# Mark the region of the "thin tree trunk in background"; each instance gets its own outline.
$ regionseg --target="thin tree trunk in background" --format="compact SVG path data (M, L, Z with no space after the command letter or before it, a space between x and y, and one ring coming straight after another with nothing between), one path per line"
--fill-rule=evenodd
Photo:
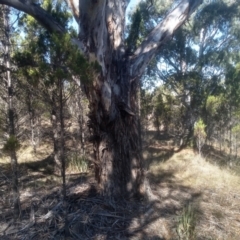
M137 89L138 88L137 98L138 102L138 114L137 118L138 124L139 142L139 148L141 151L140 156L142 156L142 136L143 138L142 134L143 136L142 132L141 117L141 89L140 80L138 83Z
M53 150L54 158L54 173L58 175L59 177L61 174L61 168L60 149L60 142L59 137L60 139L59 132L59 115L56 102L56 94L57 93L53 92L52 99L52 111L51 115L52 129L53 144L54 152Z
M229 110L230 118L229 133L229 152L231 158L232 152L232 107L231 104Z
M78 118L79 132L79 136L81 147L80 145L81 151L81 155L84 156L85 154L85 142L84 125L85 124L84 117L84 109L82 96L83 94L81 90L80 89L78 97L78 101L77 105L79 114L78 113L77 120Z
M20 202L20 198L18 182L18 164L17 159L16 150L13 145L10 152L11 165L12 167L12 180L13 200L14 216L15 220L20 217L21 209ZM8 128L9 132L9 137L15 139L16 139L15 132L14 118L13 97L13 87L12 83L11 74L9 70L7 71L8 95L8 118L9 124ZM5 38L6 42L5 49L5 61L7 69L10 69L10 37L9 16L9 8L5 5L3 15L4 13L4 18Z
M79 127L80 133L80 137L81 151L81 155L84 156L85 154L85 141L84 126L84 119L83 115L79 115L78 118Z
M237 158L238 144L237 146L238 140L237 142L238 136L237 132L236 134L235 132L235 160Z
M36 128L36 121L35 110L32 103L33 101L33 97L31 92L28 92L27 100L29 116L30 120L31 132L31 143L33 147L34 154L36 154L37 149L37 145L38 139L37 141L38 135L36 133L37 129Z
M62 186L62 193L64 210L65 226L65 237L69 235L68 220L67 215L67 211L66 192L66 169L65 150L65 135L64 116L63 107L64 109L63 96L63 80L59 79L58 81L59 85L59 109L60 129L60 152L61 166Z
M222 151L225 152L226 152L226 134L228 137L228 133L225 132L228 131L224 128L222 132Z
M220 154L222 150L222 140L221 131L221 127L218 132L219 136L218 138L219 144Z
M41 140L41 118L38 114L36 121L37 121L36 126L37 126L36 129L37 145L39 145Z
M65 128L64 124L63 101L63 85L62 80L59 80L59 109L60 127L60 151L61 167L61 171L63 187L63 197L65 200L66 196L66 182L65 167L66 163L65 162L65 141L64 134Z

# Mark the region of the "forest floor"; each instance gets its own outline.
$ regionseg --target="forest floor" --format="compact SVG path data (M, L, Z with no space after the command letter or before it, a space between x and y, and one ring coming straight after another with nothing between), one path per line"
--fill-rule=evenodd
M211 240L238 240L240 235L240 160L228 160L228 156L210 147L204 149L202 158L191 149L177 150L170 140L157 140L150 135L143 153L147 170L147 178L150 186L148 199L111 201L102 198L98 193L98 189L91 172L85 173L79 173L68 170L67 179L67 201L63 203L61 195L61 179L53 174L53 164L51 154L51 148L45 145L38 149L37 154L33 154L30 147L22 147L18 154L19 166L19 176L22 210L22 219L14 224L12 220L11 180L11 169L10 164L6 158L0 155L0 239L6 240L29 239L63 239L64 221L67 217L69 228L69 239L98 239L163 240L188 239Z

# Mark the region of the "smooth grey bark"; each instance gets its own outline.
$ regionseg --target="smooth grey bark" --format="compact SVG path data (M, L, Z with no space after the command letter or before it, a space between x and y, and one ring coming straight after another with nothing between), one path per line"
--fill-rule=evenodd
M73 14L79 25L79 39L72 39L72 42L77 45L79 49L89 62L97 62L101 68L100 72L96 73L93 83L85 86L85 90L89 101L89 127L92 133L91 139L94 149L96 164L96 170L95 175L105 196L129 196L141 192L141 188L144 174L141 152L141 143L138 110L138 100L137 98L138 82L146 67L159 49L165 42L171 38L174 33L185 21L202 2L202 0L183 0L166 16L162 22L157 25L132 55L126 54L125 43L125 13L127 5L130 1L108 0L100 0L96 1L82 0L78 1L74 0L68 0L67 2L72 10ZM51 32L65 33L64 29L47 13L40 7L22 0L0 0L0 4L6 4L16 8L29 14L35 18Z

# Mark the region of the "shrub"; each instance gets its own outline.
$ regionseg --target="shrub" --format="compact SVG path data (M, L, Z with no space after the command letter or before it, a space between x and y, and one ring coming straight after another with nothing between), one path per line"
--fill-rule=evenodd
M21 146L19 142L15 136L11 135L7 140L3 147L3 151L5 154L9 154L13 151L15 151L16 152Z

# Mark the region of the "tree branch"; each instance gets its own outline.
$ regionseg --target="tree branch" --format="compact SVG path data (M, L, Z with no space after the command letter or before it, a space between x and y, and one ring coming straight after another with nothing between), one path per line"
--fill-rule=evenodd
M65 31L65 29L48 13L42 8L38 5L31 2L33 1L15 0L0 0L0 4L4 4L10 6L26 13L32 16L33 17L42 25L49 31L52 32L64 33Z
M130 60L131 62L130 74L133 80L139 77L143 74L146 67L155 55L158 49L168 40L172 37L174 33L188 18L202 2L202 0L182 0L165 18L164 20L157 25L142 43L136 50Z
M60 34L64 34L68 32L60 25L58 21L46 11L38 5L26 0L0 0L0 4L2 4L7 5L32 16L34 18L45 28L50 32L56 32ZM78 46L79 50L84 54L86 51L84 44L79 40L73 37L72 42L73 44Z

